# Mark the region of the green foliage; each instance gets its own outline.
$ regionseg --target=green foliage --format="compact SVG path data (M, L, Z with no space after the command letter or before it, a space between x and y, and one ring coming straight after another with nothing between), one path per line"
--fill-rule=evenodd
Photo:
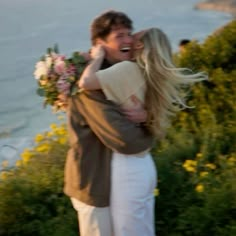
M160 193L156 200L156 229L158 235L171 235L175 230L177 226L177 220L178 216L186 206L191 205L194 201L194 194L195 196L194 188L188 178L188 174L184 171L183 172L182 163L183 161L195 155L196 151L196 147L194 145L194 140L190 134L177 132L171 129L169 137L166 141L161 143L162 144L157 145L156 150L153 150L152 155L154 156L158 171L158 188Z
M198 44L196 41L192 42L186 46L187 50L185 54L185 52L181 55L180 66L191 68L195 70L205 70L209 71L213 70L217 68L221 68L225 71L231 71L236 69L235 57L236 51L236 21L234 20L227 25L208 37L203 44Z
M157 199L156 214L157 231L160 235L177 236L205 236L209 235L232 236L236 234L236 155L235 150L236 142L236 120L235 114L236 88L235 84L236 72L236 20L232 22L213 35L208 37L203 44L192 42L187 46L187 50L176 59L179 66L190 68L194 71L206 71L209 76L209 81L204 82L194 85L189 95L188 104L195 107L179 113L174 121L174 125L168 134L167 140L159 144L153 154L155 158L159 172L159 190L160 194Z
M218 164L217 169L203 178L198 177L199 181L200 181L204 184L205 188L203 192L199 194L198 198L199 200L197 204L196 202L192 205L190 205L182 211L177 220L178 224L177 231L186 232L182 235L233 235L234 228L236 221L235 217L236 205L236 189L234 184L236 171L236 166L226 165L227 161L227 157L219 157L218 160Z
M0 188L0 235L4 236L17 235L31 236L34 235L42 236L49 235L59 236L70 235L78 235L76 212L72 208L69 198L63 194L63 173L64 163L68 146L66 142L65 131L65 125L60 126L52 125L52 131L35 137L36 145L31 150L27 149L22 153L22 159L16 163L17 168L11 169L6 169L1 173Z

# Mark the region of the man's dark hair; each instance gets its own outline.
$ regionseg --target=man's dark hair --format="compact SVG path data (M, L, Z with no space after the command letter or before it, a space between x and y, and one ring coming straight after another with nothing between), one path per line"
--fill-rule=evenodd
M112 30L114 26L119 26L127 28L131 30L133 29L132 22L132 21L125 13L112 10L110 10L100 15L96 18L94 20L91 25L91 39L93 46L96 42L96 39L101 38L101 39L105 39L109 34Z

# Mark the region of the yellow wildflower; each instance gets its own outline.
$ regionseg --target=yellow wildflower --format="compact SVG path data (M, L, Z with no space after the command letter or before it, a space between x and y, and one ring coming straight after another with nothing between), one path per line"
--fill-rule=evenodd
M19 167L22 166L22 160L17 160L15 165L17 166L15 167Z
M189 172L196 172L197 162L198 161L190 160L186 160L183 165L184 169Z
M200 193L204 191L204 186L202 184L198 184L195 188L196 191Z
M61 128L57 128L55 131L56 134L59 135L63 135L63 137L66 133L66 131L62 126Z
M204 172L200 172L200 177L204 177L208 175L209 173L206 171L202 171Z
M46 133L47 137L49 138L54 136L54 133L51 131L50 131Z
M22 157L24 165L25 164L27 164L32 156L32 154L30 150L29 149L25 149L23 153L21 153L21 157Z
M50 149L50 145L45 143L43 144L38 146L34 149L38 152L48 152Z
M156 188L154 190L154 196L159 196L159 190L160 189Z
M67 134L65 126L58 126L55 124L51 124L50 127L52 131L51 132L51 136L65 136Z
M207 163L205 166L210 169L212 170L216 169L216 165L212 163Z
M203 155L202 153L197 153L196 158L200 159L204 156Z
M41 143L39 142L43 141L44 137L42 134L38 134L34 137L36 138L34 139L36 143Z
M59 137L57 141L61 144L64 145L62 144L66 144L67 140L65 137L60 137L60 139Z
M53 122L50 126L51 130L53 130L57 129L57 125L54 123Z

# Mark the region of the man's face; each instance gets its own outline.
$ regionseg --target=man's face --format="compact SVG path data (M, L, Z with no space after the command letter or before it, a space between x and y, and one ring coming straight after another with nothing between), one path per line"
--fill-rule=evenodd
M133 41L133 39L131 35L131 30L120 26L121 27L114 27L107 37L103 40L99 38L98 43L102 44L106 52L106 58L109 62L113 64L122 61L131 59L131 49Z

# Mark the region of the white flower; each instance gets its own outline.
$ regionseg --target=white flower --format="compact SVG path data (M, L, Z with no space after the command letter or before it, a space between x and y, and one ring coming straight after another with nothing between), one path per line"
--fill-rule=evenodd
M50 68L52 64L52 60L53 61L51 56L47 55L46 58L46 64L48 68Z
M36 64L35 68L36 68L34 72L34 76L36 79L40 79L42 77L40 76L47 75L48 71L48 68L45 62L44 61L40 61L37 63Z

